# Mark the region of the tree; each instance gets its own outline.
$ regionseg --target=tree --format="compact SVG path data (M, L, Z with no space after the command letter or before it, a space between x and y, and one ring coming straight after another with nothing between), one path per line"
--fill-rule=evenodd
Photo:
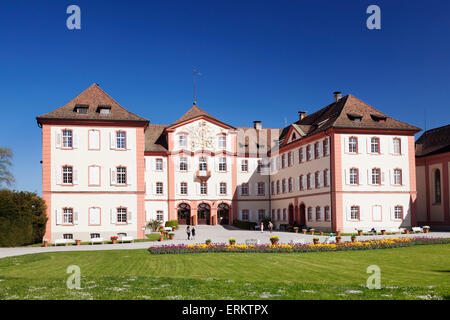
M12 163L11 161L13 157L13 153L11 149L7 148L1 148L0 146L0 185L4 183L8 186L11 186L14 182L15 180L10 170L11 165L12 167Z

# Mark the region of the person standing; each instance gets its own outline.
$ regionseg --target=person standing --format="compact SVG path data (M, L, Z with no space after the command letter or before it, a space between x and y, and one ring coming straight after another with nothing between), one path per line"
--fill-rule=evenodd
M189 224L186 229L187 236L188 240L190 240L190 236L191 232Z
M273 228L273 225L271 221L269 221L268 227L270 232L272 232Z
M192 236L192 240L195 240L196 231L194 227L193 227L191 231Z
M264 226L263 222L261 222L260 227L261 232L263 232Z

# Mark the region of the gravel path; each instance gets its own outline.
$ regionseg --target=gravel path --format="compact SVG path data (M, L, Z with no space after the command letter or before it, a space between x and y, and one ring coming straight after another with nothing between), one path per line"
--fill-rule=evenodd
M103 244L74 246L42 247L27 247L5 248L0 248L0 258L46 252L81 251L110 250L145 249L151 246L157 246L175 244L187 244L204 243L206 239L210 239L214 243L227 243L229 238L236 238L236 244L243 243L248 239L255 239L264 244L270 244L270 236L275 235L280 238L280 243L289 243L289 242L303 239L307 243L313 243L313 238L318 237L322 243L328 236L308 235L298 234L290 232L285 232L275 231L271 233L267 231L262 232L237 229L233 227L211 226L200 225L195 227L196 231L196 240L187 240L186 227L182 225L175 233L175 239L161 242L154 241L150 242L142 242L118 244ZM357 237L358 240L362 240L404 237L441 237L450 238L450 232L431 232L428 234L390 235L380 236L365 236ZM350 236L343 236L341 241L350 241Z

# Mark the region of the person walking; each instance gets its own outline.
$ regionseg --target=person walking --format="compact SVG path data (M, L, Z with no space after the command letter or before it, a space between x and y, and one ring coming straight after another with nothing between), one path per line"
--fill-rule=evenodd
M192 240L195 240L196 231L194 227L193 227L191 231L192 236Z
M261 232L265 231L262 229L264 229L264 225L263 222L261 222L260 227Z
M187 236L188 240L190 240L191 230L190 231L190 226L188 225L186 229Z
M269 221L268 227L270 232L272 232L273 228L273 225L271 221Z

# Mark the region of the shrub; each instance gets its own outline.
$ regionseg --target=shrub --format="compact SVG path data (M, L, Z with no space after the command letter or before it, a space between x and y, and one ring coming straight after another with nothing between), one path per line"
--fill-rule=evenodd
M6 190L0 190L0 247L5 246L22 246L37 243L41 243L45 232L47 219L45 201L34 193L30 192L19 192L4 189Z
M237 228L249 230L253 230L257 224L255 222L245 221L238 220L234 220L233 222L233 226L237 227Z
M159 220L153 219L151 220L147 223L147 227L151 229L154 232L158 231L161 226L162 222Z
M175 229L178 229L178 220L168 220L170 221L166 221L165 226L168 227L175 227Z
M279 237L277 236L272 236L271 235L270 240L272 244L279 241Z

